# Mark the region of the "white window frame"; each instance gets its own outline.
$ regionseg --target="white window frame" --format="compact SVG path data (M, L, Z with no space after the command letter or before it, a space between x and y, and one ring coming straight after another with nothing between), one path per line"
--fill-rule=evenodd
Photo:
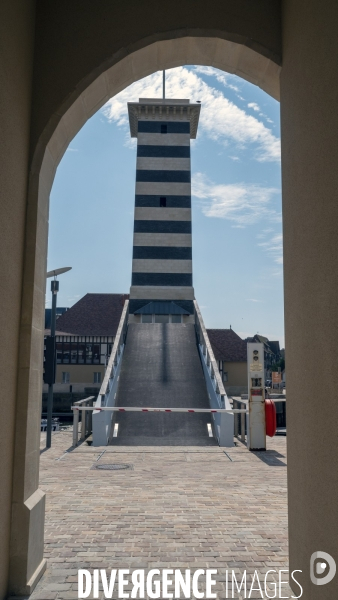
M62 383L65 384L69 384L70 382L70 372L66 371L62 371Z
M97 372L96 370L94 373L93 371L93 383L96 384L101 384L102 382L102 375L101 371Z

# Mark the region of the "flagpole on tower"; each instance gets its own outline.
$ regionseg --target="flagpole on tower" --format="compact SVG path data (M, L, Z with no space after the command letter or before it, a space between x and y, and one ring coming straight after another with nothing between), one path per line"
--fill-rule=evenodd
M165 70L163 70L163 100L165 100Z

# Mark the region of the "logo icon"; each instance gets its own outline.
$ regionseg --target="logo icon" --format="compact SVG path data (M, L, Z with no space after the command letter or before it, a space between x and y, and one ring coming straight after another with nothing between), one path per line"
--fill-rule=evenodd
M330 582L334 577L336 573L336 563L332 556L325 552L318 551L313 553L310 560L310 577L313 584L318 585L324 585Z

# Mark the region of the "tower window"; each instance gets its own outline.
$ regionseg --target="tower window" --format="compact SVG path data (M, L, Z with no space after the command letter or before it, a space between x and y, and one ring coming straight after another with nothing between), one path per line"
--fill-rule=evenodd
M167 125L165 124L161 124L161 134L167 134Z
M160 197L160 207L166 207L166 197Z

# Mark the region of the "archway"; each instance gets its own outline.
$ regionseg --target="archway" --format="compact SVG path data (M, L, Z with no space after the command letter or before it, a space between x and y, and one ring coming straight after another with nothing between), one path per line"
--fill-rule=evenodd
M19 53L20 73L25 85L12 85L17 97L24 88L24 110L13 102L14 108L5 110L14 122L16 111L25 129L24 134L4 131L10 141L13 134L22 154L7 161L20 180L21 188L12 195L16 210L9 211L10 234L14 237L19 213L21 227L26 209L25 256L23 270L18 255L22 248L23 226L19 233L19 249L12 261L14 272L7 294L16 310L6 312L14 330L8 349L7 365L18 364L17 399L14 407L14 368L11 373L9 428L3 434L9 449L5 484L4 539L8 540L11 526L11 558L10 593L28 594L43 570L42 554L44 498L38 490L39 399L41 390L42 327L49 192L55 169L64 149L65 137L60 134L53 145L46 149L59 123L83 92L91 90L79 112L98 108L107 89L97 96L92 84L105 71L135 52L165 39L179 41L182 36L227 39L279 64L283 46L283 68L281 76L284 221L285 225L286 323L290 370L289 386L292 418L289 424L290 470L290 554L292 568L303 570L307 595L318 598L318 588L312 587L308 576L309 556L323 546L330 554L337 555L334 514L337 483L333 466L336 414L337 409L334 364L337 319L336 300L338 287L337 276L336 227L338 218L336 197L337 181L337 116L332 110L337 90L332 78L332 64L337 58L337 5L331 2L327 12L317 0L306 4L301 0L283 2L283 16L279 1L240 2L211 0L207 8L202 1L165 4L160 13L155 2L124 2L120 7L110 2L98 2L93 15L92 3L42 2L28 3L16 23L10 14L8 32L17 40L25 38ZM7 585L8 551L1 566L2 589ZM31 149L29 196L25 203L29 142ZM33 116L30 122L30 89L34 64ZM334 581L319 593L332 597ZM326 414L316 401L321 397L325 398ZM11 492L12 456L14 456L13 487ZM189 62L204 62L191 55ZM20 339L16 334L20 316ZM78 123L74 132L82 125L77 112ZM33 26L36 15L36 34L34 38ZM318 351L311 351L315 340ZM15 420L15 445L12 440ZM157 68L167 66L159 61ZM35 59L32 50L35 42Z
M17 462L15 468L19 497L35 496L32 508L26 517L29 522L25 543L30 544L30 527L41 530L34 543L34 557L28 574L37 581L40 573L44 569L42 524L44 512L44 496L38 489L39 457L39 402L36 397L41 398L42 332L47 251L49 196L57 166L72 139L90 117L111 97L135 81L155 71L189 63L211 66L236 74L257 85L275 98L279 98L279 82L280 66L265 56L239 43L215 37L184 37L154 42L126 56L98 76L83 92L78 94L71 106L60 108L57 114L52 116L48 125L44 130L37 144L32 158L28 196L24 280L23 285L22 312L25 322L20 328L20 363L28 366L19 372L20 402L18 409L24 410L28 405L32 407L27 416L25 434L32 452L23 447L17 454ZM30 550L23 544L22 563L26 563ZM21 590L16 571L12 589ZM11 536L22 536L22 531L17 531L15 523ZM27 368L35 375L34 380L26 377Z

